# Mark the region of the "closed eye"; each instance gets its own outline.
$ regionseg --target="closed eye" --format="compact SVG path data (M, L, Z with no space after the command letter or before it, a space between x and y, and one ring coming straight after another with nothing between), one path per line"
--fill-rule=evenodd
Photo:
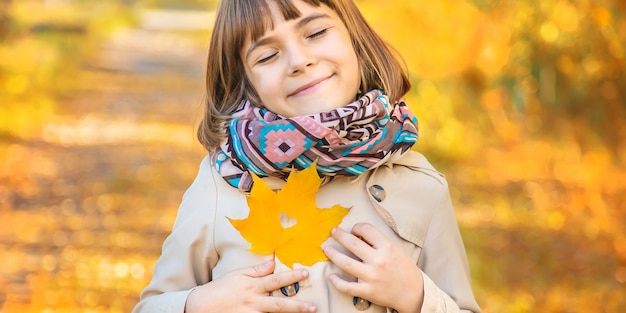
M278 54L276 53L274 53L257 61L257 64L263 64L268 62L274 57Z
M331 28L326 28L319 31L315 32L307 37L309 39L314 39L319 37L325 34Z

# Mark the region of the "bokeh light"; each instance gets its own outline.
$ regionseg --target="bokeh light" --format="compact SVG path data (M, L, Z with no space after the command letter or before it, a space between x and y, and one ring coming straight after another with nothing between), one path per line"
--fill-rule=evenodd
M405 58L413 87L405 98L420 120L420 140L414 149L424 153L447 177L470 263L475 294L485 312L622 312L626 303L626 5L616 0L583 1L479 0L405 1L355 0L368 20ZM150 278L163 241L171 229L182 194L194 178L204 152L196 141L194 126L200 120L205 57L216 0L117 0L113 1L41 0L0 0L0 312L130 312Z

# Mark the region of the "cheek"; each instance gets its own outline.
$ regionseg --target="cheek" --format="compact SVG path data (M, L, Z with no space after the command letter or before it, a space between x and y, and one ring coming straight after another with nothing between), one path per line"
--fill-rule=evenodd
M256 72L246 71L246 75L250 86L254 89L257 95L262 98L268 93L268 88L272 87L271 81L272 81L271 73L261 72Z
M351 66L352 86L350 86L354 88L358 91L361 87L362 77L363 75L360 64L356 55L357 54L353 54L350 62Z
M250 82L255 91L258 96L258 101L263 105L272 111L271 105L276 101L276 99L280 93L281 95L279 88L280 84L276 80L275 76L270 74L265 74L267 75L257 76L250 80Z
M361 69L359 60L356 52L350 43L349 43L343 52L343 62L345 67L349 70L351 75L356 79L360 81L361 73Z
M358 56L351 42L350 36L346 32L342 41L342 44L337 46L344 47L345 50L342 51L343 59L342 61L346 69L349 73L351 82L357 81L357 89L360 85L362 73Z

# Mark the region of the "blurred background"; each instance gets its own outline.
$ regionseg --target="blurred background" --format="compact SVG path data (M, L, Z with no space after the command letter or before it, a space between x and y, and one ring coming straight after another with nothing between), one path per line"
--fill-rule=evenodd
M433 164L447 176L470 263L475 293L485 312L622 312L626 302L626 4L619 0L474 0L402 1L362 0L357 3L370 22L403 55L411 72L413 88L405 98L420 119L421 138L415 149L427 155ZM195 138L195 127L200 119L205 57L216 0L0 0L0 312L129 312L150 279L162 242L171 229L183 191L189 186L205 153Z

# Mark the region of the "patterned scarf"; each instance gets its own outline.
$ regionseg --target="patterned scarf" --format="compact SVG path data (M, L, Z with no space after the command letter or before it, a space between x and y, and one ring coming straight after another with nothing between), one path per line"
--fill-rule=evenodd
M403 154L411 148L418 138L417 119L402 100L390 107L388 97L379 90L372 90L353 102L343 107L327 112L305 116L286 118L259 107L253 106L248 100L242 102L225 128L227 139L215 157L217 170L229 184L243 191L251 191L252 181L249 171L259 176L273 176L286 179L290 171L308 168L316 159L318 173L324 178L324 182L330 181L334 176L355 176L379 166L395 153Z

